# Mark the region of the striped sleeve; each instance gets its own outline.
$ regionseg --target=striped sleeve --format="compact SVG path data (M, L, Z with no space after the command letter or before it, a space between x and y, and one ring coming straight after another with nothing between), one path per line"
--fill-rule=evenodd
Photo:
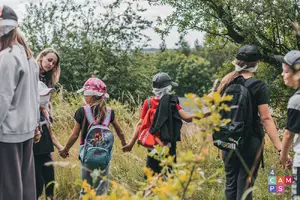
M296 94L290 98L288 105L288 113L287 128L285 128L291 132L296 133L300 133L300 95L298 94Z

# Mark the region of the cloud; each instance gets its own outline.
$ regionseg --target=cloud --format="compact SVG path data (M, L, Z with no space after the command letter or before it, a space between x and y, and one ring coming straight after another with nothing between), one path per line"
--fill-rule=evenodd
M21 3L22 3L22 0L1 0L1 4L7 5L13 8L14 8Z
M171 7L167 5L159 6L150 6L147 1L140 1L140 5L144 8L148 9L147 10L146 12L142 13L142 16L149 20L155 21L158 16L164 18L171 14L174 9ZM25 14L25 3L29 3L29 0L1 0L1 4L7 5L13 8L21 20ZM151 38L151 40L149 43L150 47L155 48L159 48L160 43L162 42L159 35L154 31L154 27L153 27L143 32ZM194 41L198 39L201 44L203 42L205 33L197 31L189 31L185 38L190 45L193 46L194 42ZM166 43L168 48L175 48L175 43L178 42L179 38L179 34L176 27L174 27L170 32L170 34L164 39L166 39ZM115 0L102 0L103 4L108 4L114 1ZM84 2L84 0L74 0L79 3L80 3ZM155 22L154 25L155 27Z

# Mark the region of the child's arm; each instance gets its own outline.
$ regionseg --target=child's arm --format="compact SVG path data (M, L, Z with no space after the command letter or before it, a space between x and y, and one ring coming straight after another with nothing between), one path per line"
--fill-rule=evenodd
M122 148L124 152L128 151L132 151L131 150L135 143L138 137L138 132L143 121L143 119L140 119L136 125L131 141L130 140L129 144L126 145Z
M283 136L282 144L282 148L281 152L279 151L280 156L280 160L281 164L285 166L288 162L290 162L289 152L291 147L292 147L293 143L294 135L295 135L294 133L287 130L285 130Z
M68 153L70 149L74 144L78 138L80 133L80 125L75 119L75 122L72 135L70 137L65 147L60 151L59 152L60 156L64 158L66 158L68 155Z
M116 132L118 136L121 141L122 146L125 146L126 145L126 141L125 136L123 132L119 123L116 118L115 118L113 122L112 121L112 125L113 125Z
M53 128L49 127L49 131L52 141L54 145L58 150L62 150L64 148L60 143L55 136L52 131L52 129Z
M164 146L164 144L160 139L159 137L155 137L155 141L161 146Z
M181 109L178 111L180 116L184 121L188 122L192 122L193 118L197 118L198 117L194 114L190 114L182 109Z

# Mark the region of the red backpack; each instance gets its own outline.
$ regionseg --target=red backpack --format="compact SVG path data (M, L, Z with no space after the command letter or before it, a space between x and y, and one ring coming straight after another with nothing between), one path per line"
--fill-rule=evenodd
M151 134L149 131L151 127L154 116L156 112L157 106L153 106L154 104L153 102L151 106L151 101L152 103L154 99L152 98L148 98L148 109L138 133L138 144L139 144L147 148L153 148L155 144L156 145L158 144L155 139L156 137L160 137L159 133L157 133Z

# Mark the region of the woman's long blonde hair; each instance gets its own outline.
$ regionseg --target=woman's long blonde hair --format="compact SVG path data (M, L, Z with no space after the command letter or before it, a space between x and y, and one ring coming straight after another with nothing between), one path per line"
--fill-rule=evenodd
M232 81L243 73L247 71L245 70L241 70L243 71L233 71L225 75L221 81L218 87L218 91L222 92ZM247 68L244 69L251 68L252 68L256 66L259 61L249 62L242 61L238 60L236 60L235 63L241 67L247 65Z
M47 48L40 52L36 59L37 62L40 66L41 69L42 61L43 57L50 53L54 53L57 57L57 61L56 66L52 67L54 68L47 72L46 73L49 78L50 76L50 85L47 86L50 87L54 87L52 86L59 82L60 74L61 74L60 61L61 59L59 54L55 49L51 48Z
M93 112L94 114L97 109L98 111L97 117L96 115L95 117L95 121L98 125L99 124L101 120L105 120L105 118L107 111L106 102L104 98L102 97L97 96L93 96L93 99L91 105L92 110L93 108Z
M24 38L19 31L18 28L15 28L15 29L6 34L1 37L0 38L0 52L5 49L9 47L12 48L13 44L15 43L19 44L23 46L26 52L27 58L30 59L33 55L33 54Z

